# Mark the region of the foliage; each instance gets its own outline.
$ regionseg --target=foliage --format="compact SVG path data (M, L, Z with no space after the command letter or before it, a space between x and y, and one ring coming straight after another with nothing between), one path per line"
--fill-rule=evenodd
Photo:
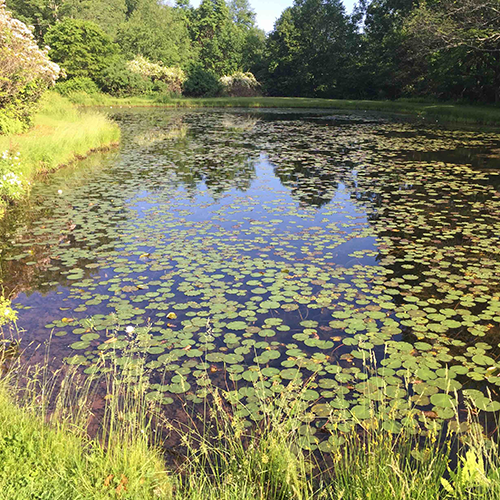
M117 58L107 65L101 73L97 81L102 91L115 96L128 96L146 94L152 91L153 86L151 80L140 75L130 70L126 61L122 58Z
M238 72L231 75L221 77L220 82L223 89L223 93L231 97L252 97L260 95L259 89L260 85L253 74L249 72L246 73Z
M244 71L248 71L258 76L264 72L267 64L265 51L266 43L266 36L263 30L253 27L246 31L242 52L241 66Z
M103 87L119 96L153 92L169 92L170 85L160 81L141 83L125 70L123 62L140 56L168 67L178 67L194 75L187 95L215 94L218 90L209 83L195 68L199 67L218 78L237 72L252 72L262 85L263 92L272 95L364 99L431 98L472 102L500 102L500 77L498 0L359 0L351 15L347 15L341 0L295 0L291 8L285 9L268 36L256 26L255 15L249 0L202 0L197 8L191 7L188 0L177 0L171 5L160 0L7 0L16 17L35 26L36 40L53 45L45 36L66 22L94 22L109 38L108 42L116 43L117 60L108 58L107 51L98 49L98 58L107 62L91 69L84 52L59 56L53 51L53 57L66 63L72 76L89 76L99 83L100 73L105 72ZM4 111L0 118L3 128L15 129L21 124ZM66 39L65 45L79 44L74 40Z
M99 92L99 88L93 80L87 77L77 77L71 79L58 82L55 88L56 91L63 96L67 96L71 94L76 93L82 92L88 94L95 94Z
M154 82L162 82L165 86L164 88L166 92L174 94L181 94L183 89L184 82L186 81L186 74L180 67L166 67L159 63L152 63L142 56L138 56L127 64L127 66L130 71L150 79Z
M50 47L49 54L52 60L60 64L69 78L80 77L88 77L97 80L116 54L118 49L111 39L99 26L92 22L78 19L66 19L50 28L45 36L45 41Z
M184 95L194 97L211 96L216 96L222 91L220 81L213 72L209 71L198 65L196 65L188 71L187 78L184 85Z
M462 0L458 3L452 0L421 2L408 16L405 23L405 31L412 46L414 60L431 60L431 80L441 87L456 86L451 93L454 96L467 97L473 100L484 100L500 102L500 38L499 34L500 24L498 13L499 4L497 0ZM443 90L437 93L446 98L450 96L450 91Z
M293 6L285 10L277 22L268 40L268 75L266 85L269 92L274 95L300 96L339 97L343 95L342 89L347 86L342 77L351 57L354 44L354 32L340 0L296 0Z
M7 0L7 7L11 9L15 16L25 23L34 27L34 34L39 43L43 42L43 38L48 29L57 22L61 20L60 14L64 7L65 0Z
M47 50L41 50L36 43L30 29L24 24L18 20L14 19L6 9L4 1L0 0L0 133L10 131L20 130L22 124L28 123L34 105L44 91L54 84L59 74L59 67L48 59Z
M64 19L69 18L90 21L96 24L108 35L113 38L115 37L121 24L126 21L126 14L127 8L125 0L67 0L63 3L60 15Z
M193 59L194 55L184 17L176 10L155 0L139 0L133 12L126 23L122 24L117 35L117 40L125 57L131 59L138 55L143 56L149 60L158 61L167 66L179 66L186 67Z
M100 0L7 0L8 6L20 20L35 27L35 36L41 43L47 31L57 23L67 18L91 21L99 25L109 36L115 36L118 26L125 21L127 8L125 0L108 0L104 2Z
M240 70L244 37L243 32L232 22L229 9L225 0L203 0L195 13L192 29L194 40L199 49L199 60L203 69L220 76Z

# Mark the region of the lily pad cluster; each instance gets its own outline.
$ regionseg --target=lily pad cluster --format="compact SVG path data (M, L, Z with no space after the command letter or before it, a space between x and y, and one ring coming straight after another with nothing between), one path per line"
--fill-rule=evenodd
M292 388L309 407L304 427L304 447L329 448L316 435L325 422L343 429L382 413L386 430L397 432L417 412L417 420L452 418L465 400L486 412L499 412L500 370L500 188L492 172L472 168L471 151L480 159L499 142L499 134L468 131L449 131L390 121L275 113L177 112L124 112L117 116L124 130L123 148L98 166L82 161L80 181L59 172L45 185L37 186L24 216L6 223L2 248L3 285L18 294L15 300L26 340L41 343L52 335L53 352L70 363L80 364L89 376L108 369L109 364L144 367L152 378L148 399L168 404L183 398L198 404L218 385L239 415L253 421L261 418L260 404Z

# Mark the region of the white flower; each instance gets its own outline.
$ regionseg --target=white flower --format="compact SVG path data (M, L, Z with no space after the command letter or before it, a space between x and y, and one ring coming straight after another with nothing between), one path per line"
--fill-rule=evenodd
M127 326L125 329L126 333L128 334L132 334L135 330L136 329L132 326Z
M59 196L60 195L64 192L60 189L58 191Z

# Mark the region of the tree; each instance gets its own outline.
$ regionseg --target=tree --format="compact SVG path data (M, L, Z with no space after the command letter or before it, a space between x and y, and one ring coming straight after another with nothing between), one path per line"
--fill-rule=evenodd
M410 57L410 47L403 29L406 18L410 15L416 4L416 0L373 0L369 2L365 0L358 4L358 8L355 12L355 21L360 23L361 27L360 43L357 56L356 86L359 97L372 98L376 97L389 98L395 98L407 93L411 93L413 84L425 70Z
M265 74L266 62L265 48L266 46L266 36L264 31L256 27L254 27L247 30L245 34L242 50L242 55L241 64L243 71L251 71L260 81L260 75Z
M160 62L167 66L186 66L196 57L192 48L188 30L184 18L178 9L163 5L154 0L140 0L128 21L120 27L117 37L117 41L125 55L131 59L140 54L152 61Z
M414 49L414 59L425 58L430 61L432 74L438 87L449 89L451 83L456 89L454 95L449 93L446 97L467 97L477 99L500 101L500 2L496 0L433 0L428 2L422 2L407 20L405 27ZM446 67L446 71L439 71Z
M242 50L244 42L244 33L235 25L230 16L230 12L225 0L202 0L200 7L196 9L192 25L193 38L199 49L199 60L204 70L210 71L219 76L232 73L241 69Z
M278 95L301 96L324 96L333 97L342 95L344 84L343 70L348 66L355 43L354 27L350 21L340 0L295 0L294 5L283 12L268 39L269 72L267 86L270 92Z
M238 26L250 29L255 27L255 23L256 15L250 4L248 0L232 0L229 4L229 9L230 15L234 23Z
M57 22L68 18L89 20L95 22L107 33L112 36L116 34L119 24L125 21L127 10L127 0L8 0L8 6L22 21L34 26L37 39L42 41L47 30Z
M45 41L50 47L49 57L61 65L69 78L76 77L88 77L96 80L104 69L118 52L118 48L109 37L99 26L92 22L78 19L66 19L49 28L45 36Z
M118 28L126 19L127 7L125 0L66 0L62 9L62 14L64 18L82 19L94 22L98 25L109 35L114 38L117 34Z
M42 41L46 31L58 21L62 19L62 15L61 11L64 5L65 0L7 0L7 8L12 11L16 18L29 25L34 26L34 35L39 42Z

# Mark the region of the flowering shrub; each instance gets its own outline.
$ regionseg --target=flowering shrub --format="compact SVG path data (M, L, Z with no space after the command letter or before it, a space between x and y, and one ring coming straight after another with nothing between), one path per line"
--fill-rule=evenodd
M237 72L230 75L221 77L219 81L223 89L223 93L232 97L252 97L260 95L259 89L260 85L253 74L249 72L245 73L241 72Z
M162 82L166 85L165 90L170 93L181 94L183 89L184 82L186 81L186 74L180 67L166 67L159 63L153 63L142 56L138 56L133 60L128 62L127 66L129 70L146 78L150 78L154 82Z
M21 163L18 152L15 156L8 151L4 151L0 157L0 197L12 200L16 200L21 198L28 191L30 184L24 176L20 172L20 165Z
M4 118L0 120L0 133L8 128L6 124L7 119L16 120L22 123L27 123L34 104L45 90L54 84L59 75L60 69L58 65L50 61L47 54L49 49L40 49L33 36L31 29L19 20L12 18L11 13L5 9L5 0L0 0L0 113Z

